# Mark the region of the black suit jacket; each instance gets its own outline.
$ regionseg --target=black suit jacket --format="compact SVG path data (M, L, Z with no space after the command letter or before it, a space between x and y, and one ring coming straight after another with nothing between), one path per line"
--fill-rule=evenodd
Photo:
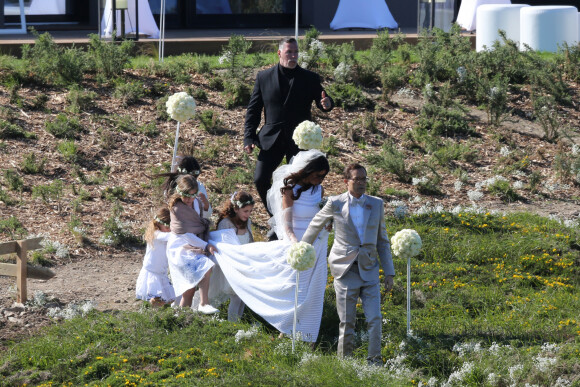
M244 146L253 144L264 150L270 149L278 138L281 132L290 136L298 124L305 120L311 120L311 108L313 100L321 111L330 111L334 105L332 98L330 110L324 110L320 104L321 96L323 90L319 74L297 67L293 82L286 99L283 100L280 89L278 64L258 73L255 84L246 112L244 139ZM265 123L260 131L256 133L261 120L262 110L264 111Z

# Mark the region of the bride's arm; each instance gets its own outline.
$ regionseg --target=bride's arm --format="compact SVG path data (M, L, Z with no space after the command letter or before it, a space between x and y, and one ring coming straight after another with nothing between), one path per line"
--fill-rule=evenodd
M294 200L292 199L292 195L293 191L291 189L287 189L284 193L282 199L282 214L283 224L284 230L290 241L294 243L298 242L293 230L293 206Z

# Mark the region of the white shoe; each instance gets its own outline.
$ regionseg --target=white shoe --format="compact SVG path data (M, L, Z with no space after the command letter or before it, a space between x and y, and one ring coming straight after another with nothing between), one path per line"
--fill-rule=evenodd
M210 304L202 305L200 304L198 307L198 311L204 314L214 314L219 312L219 310L215 308L211 305Z

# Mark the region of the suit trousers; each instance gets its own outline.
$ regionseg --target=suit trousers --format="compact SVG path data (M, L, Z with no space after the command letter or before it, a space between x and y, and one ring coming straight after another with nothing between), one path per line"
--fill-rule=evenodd
M288 163L291 158L299 152L299 149L291 139L286 139L284 133L280 133L277 140L271 148L267 150L261 149L259 153L254 174L254 182L259 195L267 210L267 192L270 188L272 184L271 180L274 170L278 167L285 156ZM272 216L269 210L268 213Z
M338 356L342 357L351 355L354 349L354 337L356 318L356 306L359 296L362 301L362 304L368 328L368 335L369 339L367 360L371 363L382 365L381 347L382 329L382 322L380 308L380 284L378 279L372 282L362 280L359 274L359 269L356 263L340 278L334 278L334 284L336 295L336 302L337 310L340 320L339 331Z

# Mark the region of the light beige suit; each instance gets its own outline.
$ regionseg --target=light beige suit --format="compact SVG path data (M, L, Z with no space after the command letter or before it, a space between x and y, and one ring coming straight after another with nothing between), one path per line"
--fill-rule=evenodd
M384 218L383 200L364 194L363 217L364 233L362 241L350 216L349 194L347 192L329 199L323 209L314 217L301 240L312 244L318 234L329 221L334 220L334 242L328 258L337 298L337 309L340 319L338 353L340 357L352 354L354 347L354 331L356 319L356 302L361 298L368 326L369 339L368 356L369 362L381 364L381 330L379 262L386 276L395 274Z

